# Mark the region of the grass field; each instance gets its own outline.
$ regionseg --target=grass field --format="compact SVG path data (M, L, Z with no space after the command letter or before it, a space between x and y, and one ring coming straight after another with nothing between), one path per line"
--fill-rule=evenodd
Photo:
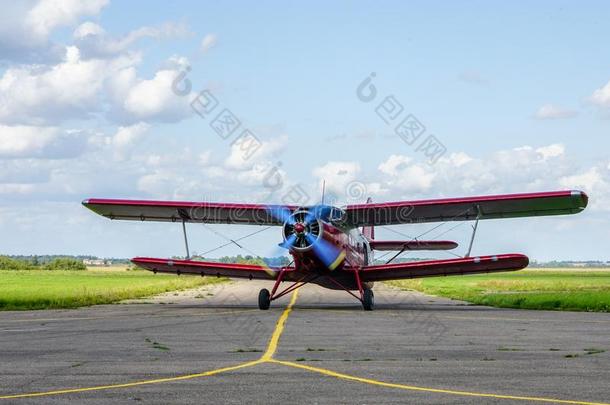
M54 271L34 270L0 271L0 310L21 310L67 308L73 308L92 305L113 303L126 299L139 298L169 291L191 288L203 285L221 282L223 279L155 274L142 270L126 270L124 266L114 268L98 268L85 271Z
M610 312L610 269L528 269L516 272L476 275L428 278L388 282L388 284L404 289L416 290L429 294L467 301L476 304L508 308L583 311Z

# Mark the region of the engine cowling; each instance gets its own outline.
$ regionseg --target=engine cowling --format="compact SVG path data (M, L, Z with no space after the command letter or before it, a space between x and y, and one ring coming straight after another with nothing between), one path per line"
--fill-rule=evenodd
M283 224L283 234L285 247L298 252L305 252L311 250L313 245L322 237L323 229L323 222L307 210L298 210L291 214L288 220Z

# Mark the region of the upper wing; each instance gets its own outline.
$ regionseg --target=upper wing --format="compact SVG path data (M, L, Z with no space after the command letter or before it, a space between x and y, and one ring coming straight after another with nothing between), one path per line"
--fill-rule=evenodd
M179 274L189 274L219 276L237 278L274 280L277 276L278 272L264 266L245 264L234 264L196 261L190 260L181 260L154 258L138 257L131 260L134 264L145 269L156 272ZM287 268L287 272L284 279L288 281L293 280L294 268Z
M505 255L486 256L441 260L437 260L403 263L367 266L362 269L360 277L365 282L438 276L457 275L477 273L483 273L499 271L511 271L523 269L529 264L529 260L526 255L514 254L503 254Z
M404 241L387 241L371 240L369 243L372 250L383 251L399 251L403 250L407 251L422 250L450 250L456 248L458 244L452 241L422 241L418 240Z
M133 200L99 199L89 199L82 202L84 206L99 214L111 219L130 220L174 222L178 221L226 224L282 225L281 216L271 214L283 210L294 211L297 207L289 206L274 206L258 204L240 204L197 202Z
M396 202L350 205L345 208L345 217L346 223L352 226L389 225L412 223L472 220L477 218L486 219L571 214L581 212L587 205L589 199L583 191L557 191L551 192L499 195L474 197Z

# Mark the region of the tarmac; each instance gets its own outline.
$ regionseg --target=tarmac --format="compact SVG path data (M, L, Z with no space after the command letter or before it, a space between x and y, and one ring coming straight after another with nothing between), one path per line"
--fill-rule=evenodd
M453 404L570 403L568 404L610 403L610 314L498 309L393 289L382 284L375 285L376 308L371 312L362 311L360 303L346 293L308 286L275 302L268 311L260 311L256 305L259 288L270 287L268 282L240 281L125 303L67 310L0 312L0 403L31 404L93 404L314 403L377 404L382 403Z

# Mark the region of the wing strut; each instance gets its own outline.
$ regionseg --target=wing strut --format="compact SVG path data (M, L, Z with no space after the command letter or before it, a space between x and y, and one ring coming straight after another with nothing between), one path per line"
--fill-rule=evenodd
M405 246L396 254L390 259L385 263L388 264L389 264L399 256L406 250L406 243Z
M186 229L186 222L183 218L182 223L183 233L185 246L186 252L186 260L188 260L190 259L190 255L188 241Z
M481 210L480 205L476 205L477 211L477 215L474 226L472 226L473 230L470 241L468 250L465 256L465 258L469 258L470 256L474 241L476 233L478 227L479 219L481 218L482 214Z

